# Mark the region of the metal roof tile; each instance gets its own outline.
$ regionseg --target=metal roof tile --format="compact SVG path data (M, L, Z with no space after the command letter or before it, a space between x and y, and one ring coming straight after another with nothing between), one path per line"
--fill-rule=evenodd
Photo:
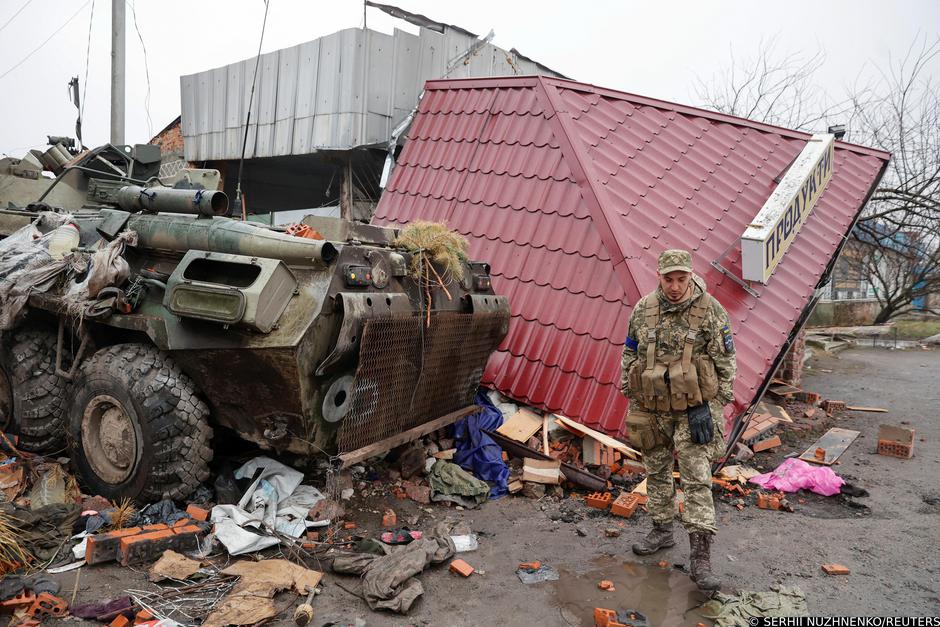
M774 188L774 181L806 143L807 135L714 113L565 81L524 78L473 82L473 88L461 87L461 81L435 81L428 91L427 114L420 113L409 141L376 212L376 221L403 224L418 218L445 221L470 238L472 256L490 262L495 290L509 297L513 314L508 337L489 361L483 381L511 397L564 414L611 433L621 432L626 402L619 390L619 357L631 306L626 294L655 288L656 255L665 248L690 247L696 268L731 316L738 353L738 376L735 385L736 412L746 407L762 384L837 247L883 169L885 154L837 143L834 177L767 285L754 285L759 297L752 297L709 264L720 257L724 266L740 274L740 250L734 244Z

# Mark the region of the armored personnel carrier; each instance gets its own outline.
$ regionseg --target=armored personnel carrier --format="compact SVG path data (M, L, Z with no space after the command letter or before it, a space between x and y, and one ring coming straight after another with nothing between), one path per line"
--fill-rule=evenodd
M157 179L151 146L104 147L80 155L28 206L0 210L0 416L0 428L16 435L23 450L48 453L66 449L88 490L107 497L184 498L209 476L214 427L225 427L267 450L301 456L329 456L336 463L350 463L429 433L469 413L487 359L508 331L509 311L506 299L493 294L487 264L463 260L460 271L447 273L427 251L396 245L397 231L335 219L311 217L287 230L229 218L227 197L216 189L217 171L186 171L169 186Z

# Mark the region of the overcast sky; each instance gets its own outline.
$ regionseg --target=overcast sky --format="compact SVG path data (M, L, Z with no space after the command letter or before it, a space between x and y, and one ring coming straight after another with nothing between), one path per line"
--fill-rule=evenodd
M876 68L904 55L917 36L935 40L940 34L940 2L933 0L782 0L774 2L696 0L644 2L583 0L579 1L433 0L387 0L400 7L482 35L494 29L496 46L519 49L523 54L577 80L668 100L696 104L694 80L712 76L728 65L732 48L736 57L754 57L763 43L775 38L780 53L826 53L826 62L817 75L822 88L836 95L859 76L872 77ZM109 139L109 108L111 0L0 0L0 152L19 157L31 147L42 147L47 134L74 135L75 110L67 99L67 83L73 75L84 79L89 57L83 140L92 147ZM179 77L255 56L264 9L263 0L131 0L127 2L127 143L145 142L180 113ZM362 3L357 0L271 0L263 52L302 43L344 28L362 27ZM390 33L394 26L416 33L416 28L369 8L368 27ZM143 48L149 64L151 98L147 115ZM940 79L940 58L929 68L933 79ZM142 46L135 27L132 9L135 5ZM90 54L86 58L91 21ZM48 38L49 42L26 58Z

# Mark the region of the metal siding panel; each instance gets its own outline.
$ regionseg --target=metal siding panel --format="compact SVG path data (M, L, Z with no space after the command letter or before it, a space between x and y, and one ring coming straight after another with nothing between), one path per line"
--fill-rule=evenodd
M258 77L255 94L255 110L252 117L256 118L259 125L273 124L276 120L279 78L279 60L281 51L275 51L261 56Z
M369 32L368 43L367 70L367 112L387 117L390 116L394 75L394 69L396 46L394 37L375 32Z
M294 113L297 119L312 117L316 112L316 100L319 56L320 40L315 40L298 46L296 95Z
M393 124L397 125L417 103L417 98L423 87L423 82L419 82L419 71L421 38L397 29L394 32L394 80L392 87Z
M181 131L184 136L193 136L197 134L195 122L195 75L180 76L181 117Z
M213 133L219 133L224 131L226 122L225 115L227 72L224 67L210 70L209 75L210 105L209 120L210 124L207 130Z

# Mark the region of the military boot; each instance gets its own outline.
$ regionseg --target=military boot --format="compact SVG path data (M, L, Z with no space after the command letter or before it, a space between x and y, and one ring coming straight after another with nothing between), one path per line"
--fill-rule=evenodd
M701 590L714 591L720 589L720 580L711 572L710 555L711 534L700 532L692 532L689 534L690 540L691 579Z
M673 547L676 544L673 536L673 524L671 521L667 523L662 523L654 522L653 528L647 536L642 540L632 545L633 552L638 555L650 555L661 549Z

